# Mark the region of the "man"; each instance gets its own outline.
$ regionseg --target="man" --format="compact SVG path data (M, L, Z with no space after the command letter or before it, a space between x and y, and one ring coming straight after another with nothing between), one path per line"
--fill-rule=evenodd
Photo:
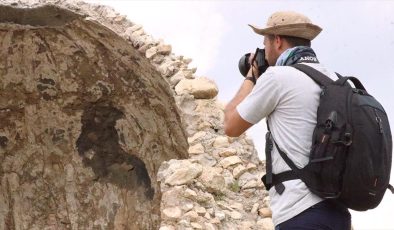
M261 29L251 26L256 33L264 36L265 57L270 66L257 80L258 70L254 65L250 70L236 95L225 108L225 131L228 136L239 136L252 126L264 118L267 118L272 138L283 152L293 161L298 168L302 168L309 162L309 154L312 143L312 134L316 124L316 115L321 89L314 81L302 72L293 67L289 66L298 63L305 63L333 79L337 79L335 73L329 71L320 64L314 52L310 47L311 42L322 30L319 26L315 25L304 15L293 12L276 12L268 19L266 28ZM300 179L283 181L284 190L279 192L274 187L269 190L274 223L277 229L283 230L290 229L331 229L335 230L350 229L350 215L347 209L339 206L328 200L324 200L312 193ZM274 175L291 169L280 156L274 144L271 154Z

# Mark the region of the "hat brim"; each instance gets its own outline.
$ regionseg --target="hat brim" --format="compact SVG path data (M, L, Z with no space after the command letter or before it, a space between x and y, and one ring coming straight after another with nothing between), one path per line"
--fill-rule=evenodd
M304 38L304 39L313 40L322 30L323 29L318 26L310 23L299 23L295 24L291 24L274 26L273 27L259 28L249 24L250 28L251 27L255 33L262 35L281 35L297 37Z

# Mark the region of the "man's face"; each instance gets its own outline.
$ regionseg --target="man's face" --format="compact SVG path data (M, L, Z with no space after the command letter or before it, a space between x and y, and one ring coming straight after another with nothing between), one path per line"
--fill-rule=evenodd
M272 36L264 36L264 41L263 43L265 47L265 58L270 66L274 66L276 63L276 61L279 56L278 51L275 45L275 41L276 37Z

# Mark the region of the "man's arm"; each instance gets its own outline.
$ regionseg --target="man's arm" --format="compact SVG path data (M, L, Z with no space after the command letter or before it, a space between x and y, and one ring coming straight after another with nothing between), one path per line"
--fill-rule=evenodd
M252 91L254 85L252 81L248 80L245 80L241 86L239 90L233 99L228 103L226 107L225 106L224 128L226 135L233 137L238 137L253 125L243 119L242 118L236 109L236 107L239 103L243 101L246 96Z
M248 122L242 118L236 109L237 105L241 103L252 90L255 84L250 80L244 80L240 88L234 98L226 105L224 113L225 113L224 122L224 126L225 134L231 137L238 137L254 124ZM255 74L257 80L258 77L258 70L254 66L248 71L247 77L252 77L252 70Z

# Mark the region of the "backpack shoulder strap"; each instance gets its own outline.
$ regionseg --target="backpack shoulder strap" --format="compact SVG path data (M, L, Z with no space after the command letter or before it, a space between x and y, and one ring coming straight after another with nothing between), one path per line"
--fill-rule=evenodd
M307 65L303 64L294 64L293 67L299 70L304 73L317 83L318 85L322 86L326 86L334 82L333 81L333 80L319 71Z

